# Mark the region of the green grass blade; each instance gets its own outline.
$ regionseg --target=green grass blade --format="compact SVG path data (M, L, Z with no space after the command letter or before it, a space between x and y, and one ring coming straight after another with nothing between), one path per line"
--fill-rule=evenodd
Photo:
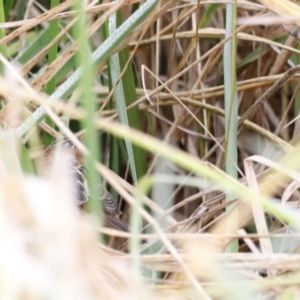
M115 54L110 58L109 63L111 86L117 86L114 92L114 98L116 101L116 106L119 116L120 122L126 126L141 130L141 124L139 111L136 107L127 112L126 108L137 100L133 73L131 63L126 67L127 62L130 58L128 47L126 47L116 54ZM140 148L133 146L130 140L125 139L125 144L131 172L134 183L136 186L138 178L139 178L146 173L146 156L144 151ZM134 236L139 233L141 225L141 220L138 209L139 208L133 207L131 215L130 225L131 231L133 234L130 245L130 249L131 253L135 259L134 260L135 269L139 271L140 265L138 260L139 254L139 239ZM122 12L120 10L109 19L108 26L108 35L112 35L117 29L118 25L122 23L123 19ZM123 77L121 74L125 67L126 69Z
M47 45L49 41L50 27L46 29L41 31L36 31L35 36L31 42L27 45L26 45L25 49L18 54L15 59L17 61L22 65L26 63L36 55Z
M14 5L15 4L15 0L9 0L11 1L6 1L4 5L5 17L5 19L8 19L9 17L10 12Z
M124 74L124 75L119 82L114 94L116 105L121 123L133 128L141 130L141 126L140 113L136 107L128 111L125 109L137 100L132 66L130 62ZM138 179L146 173L146 163L145 152L138 148L133 147L129 141L125 141L130 165L131 166L132 174L135 184ZM112 81L112 85L115 85L118 81L130 57L128 47L127 47L111 57L109 67ZM109 35L113 33L116 29L118 24L122 23L123 18L120 11L114 16L119 20L114 20L110 19L109 24Z
M5 23L5 15L4 11L5 11L3 0L0 0L0 23ZM4 45L0 46L0 53L5 57L7 57L7 45ZM5 29L0 29L0 39L4 38L6 36ZM4 69L2 63L0 63L0 73L3 73Z
M48 37L48 42L51 43L51 42L57 35L59 31L59 24L57 19L50 21L50 33ZM58 54L58 43L56 43L49 49L48 56L48 65L49 65L57 58ZM49 81L47 84L46 88L47 94L51 95L55 91L56 85L56 76L53 76ZM46 145L50 145L53 140L53 139L50 135L46 134L45 133L46 142L45 140ZM58 0L51 0L51 8L53 8L58 5L59 5L60 1ZM46 118L46 122L49 126L53 128L54 127L54 123L50 118Z
M78 33L80 50L76 55L81 66L82 74L80 79L81 97L81 103L84 108L86 113L86 117L81 124L82 128L86 129L85 144L90 154L85 159L86 172L88 183L90 200L88 203L89 210L96 215L99 215L99 209L100 205L99 198L99 191L98 189L100 178L99 174L94 166L95 162L100 160L100 152L97 135L97 130L94 124L94 118L96 110L96 98L93 89L93 83L95 76L95 70L93 66L90 62L91 51L87 39L86 40L88 30L85 19L84 8L81 4L81 2L77 2L74 6L75 10L79 10L79 20L75 23L74 28Z
M210 4L204 14L200 21L199 28L203 28L207 27L213 17L219 6L219 4Z
M224 47L224 67L225 109L225 133L226 137L225 160L225 168L227 174L234 178L238 177L237 167L238 163L237 150L237 133L238 111L238 102L236 80L236 35L233 35L232 40L227 41ZM236 0L234 4L226 4L226 31L225 38L231 35L235 31L236 11ZM230 252L238 252L238 245L236 241L231 246ZM234 196L229 190L226 195L226 198L229 202ZM228 207L229 211L233 207Z

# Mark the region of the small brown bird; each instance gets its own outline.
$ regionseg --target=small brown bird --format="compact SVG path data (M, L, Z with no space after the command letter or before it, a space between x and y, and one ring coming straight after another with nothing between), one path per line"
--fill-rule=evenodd
M88 201L89 197L89 193L87 185L85 171L84 167L82 163L82 155L70 140L65 138L60 141L56 141L49 146L45 151L43 159L44 166L48 166L52 160L54 152L57 146L67 149L73 153L74 159L71 163L72 178L74 179L74 184L77 203L80 208ZM120 219L122 212L117 205L116 201L113 197L106 189L103 185L99 184L99 200L103 202L104 211L105 215L105 222L107 226L115 229L120 230L127 232L129 231L128 225Z

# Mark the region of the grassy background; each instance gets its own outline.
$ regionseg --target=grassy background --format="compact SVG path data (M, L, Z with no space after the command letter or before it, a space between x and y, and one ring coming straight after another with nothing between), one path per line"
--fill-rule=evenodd
M68 1L0 1L0 90L1 100L0 123L1 179L0 210L2 222L0 271L5 278L0 289L0 299L17 298L25 294L30 298L115 299L119 297L137 298L206 299L296 299L299 292L299 191L299 123L297 119L300 107L299 80L299 22L300 4L296 1L207 1L189 2L167 1ZM49 176L43 179L39 174L41 152L53 141L62 136L68 136L83 154L91 196L88 207L93 216L75 211L65 168L68 158L63 155L55 159ZM97 192L98 183L102 180L117 200L124 213L121 217L131 225L131 233L127 235L101 226L101 205ZM141 244L141 238L148 238L147 244ZM130 237L126 243L120 236Z

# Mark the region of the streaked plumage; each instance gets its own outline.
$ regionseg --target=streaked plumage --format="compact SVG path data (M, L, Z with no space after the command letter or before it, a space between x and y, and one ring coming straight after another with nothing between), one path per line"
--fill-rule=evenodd
M124 222L120 219L110 214L106 214L106 222L107 226L115 229L120 230L127 232L129 232L129 228L127 223Z
M77 202L80 207L89 200L89 194L86 179L85 171L84 167L82 163L82 157L80 153L70 140L65 138L61 141L57 141L52 144L45 150L44 159L44 164L46 167L50 163L57 145L72 151L75 159L72 163L71 167L72 173L72 177L76 182L74 185L76 189L75 193L77 197ZM119 218L122 213L113 197L106 189L103 185L99 184L99 200L103 201L103 205L105 210L106 225L112 228L124 231L128 231L129 229L127 224L121 220Z

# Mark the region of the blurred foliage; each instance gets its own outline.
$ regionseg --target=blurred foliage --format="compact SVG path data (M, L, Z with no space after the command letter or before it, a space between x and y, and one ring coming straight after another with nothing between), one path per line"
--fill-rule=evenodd
M0 1L0 46L2 75L0 79L1 110L0 155L0 213L11 216L10 205L20 233L25 225L33 224L30 215L38 219L33 232L40 228L47 237L44 224L28 199L40 199L51 206L49 186L55 186L53 194L63 198L58 189L68 185L63 176L63 159L56 168L57 173L44 182L40 175L42 153L53 140L66 136L74 140L88 173L88 180L96 205L91 207L95 214L101 216L97 200L99 175L115 196L123 212L122 219L132 224L132 232L138 234L140 223L148 227L142 233L155 234L147 243L142 244L136 234L131 236L130 245L122 239L114 237L117 233L101 227L100 232L108 235L107 243L119 252L109 251L101 239L88 239L93 258L98 246L107 256L99 266L109 273L113 280L108 298L121 297L116 282L125 282L121 290L145 289L151 298L160 297L176 299L254 299L259 295L264 299L289 299L299 294L299 204L299 120L294 120L299 114L299 23L296 18L300 13L298 1L234 1L232 15L228 14L229 4L206 1L190 2L166 1L127 2L79 1L76 5L71 1ZM11 142L13 133L43 102L48 118L21 138L21 148ZM63 199L54 210L61 225L65 216L72 224L72 239L82 220L67 211ZM135 267L137 282L130 283L129 273L113 265L117 257ZM133 21L133 12L140 12L141 21L121 35L127 20ZM228 143L225 120L234 120L239 124L231 129L235 132ZM5 182L7 178L24 189L23 198ZM227 174L238 173L238 179L224 173L225 157L233 168ZM234 32L232 50L224 54L224 46ZM5 230L13 235L13 225L2 217ZM233 110L232 100L236 88L238 111ZM81 254L98 270L88 251ZM227 253L226 249L235 240L236 253ZM87 274L90 270L78 268L75 274ZM226 156L224 152L229 144L234 150ZM35 175L33 186L26 174ZM98 283L99 278L93 278L85 284ZM65 233L63 225L54 234ZM224 101L226 90L228 102L226 112ZM51 213L51 227L56 227ZM143 2L150 6L142 11ZM230 24L233 31L225 33ZM76 237L73 242L81 249ZM0 261L0 273L5 269ZM30 221L23 224L22 216ZM93 290L100 299L102 294ZM47 190L47 195L38 194Z

